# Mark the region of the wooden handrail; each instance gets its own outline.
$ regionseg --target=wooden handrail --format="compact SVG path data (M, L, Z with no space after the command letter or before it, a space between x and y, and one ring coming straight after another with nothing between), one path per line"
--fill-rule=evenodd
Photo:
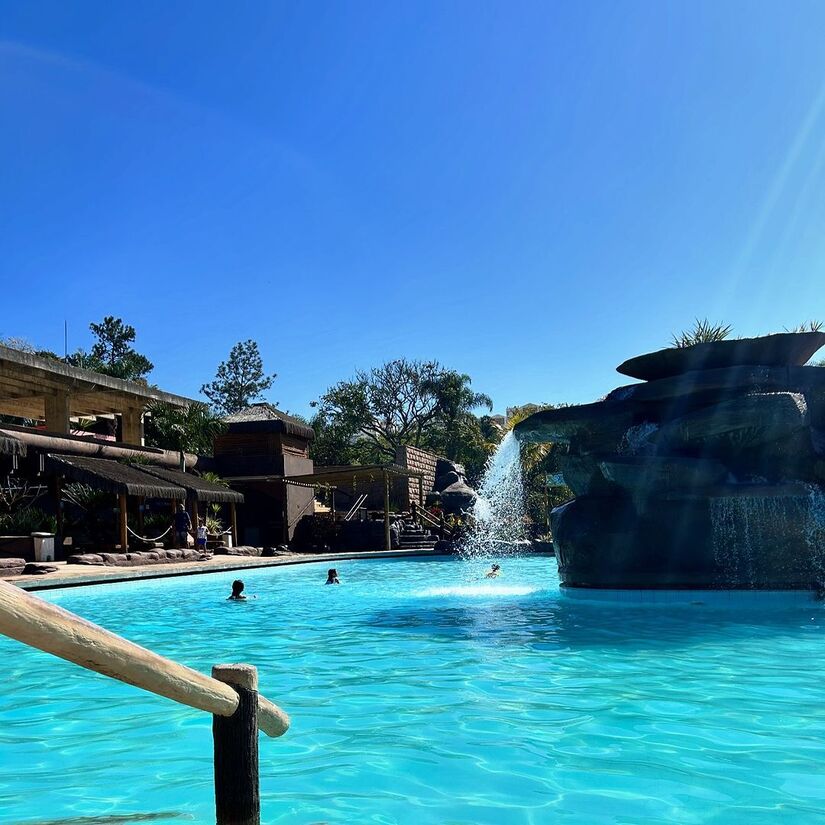
M5 582L0 582L0 633L93 671L192 707L223 717L232 717L239 705L238 693L230 686L146 649L76 615ZM282 709L263 697L258 697L258 727L272 738L284 734L289 726L289 717Z
M440 526L439 521L423 508L419 507L417 510L417 514L420 520L425 521L429 526L438 527Z

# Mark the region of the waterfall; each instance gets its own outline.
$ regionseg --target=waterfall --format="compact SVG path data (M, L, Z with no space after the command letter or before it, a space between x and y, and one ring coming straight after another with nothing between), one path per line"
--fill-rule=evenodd
M482 481L478 489L478 496L472 510L470 529L460 553L467 556L498 555L516 551L515 543L524 538L524 520L525 514L520 445L513 433L509 431L487 463Z
M781 537L799 536L801 529L809 549L810 561L818 578L822 577L823 567L822 549L825 544L825 499L820 490L812 485L808 485L809 497L761 495L719 497L710 500L710 510L713 532L713 544L715 559L720 572L720 585L739 585L746 583L751 587L764 586L764 580L772 578L769 565L778 563L785 551Z
M820 485L806 484L809 505L805 531L805 537L810 553L813 570L819 587L825 587L825 495Z

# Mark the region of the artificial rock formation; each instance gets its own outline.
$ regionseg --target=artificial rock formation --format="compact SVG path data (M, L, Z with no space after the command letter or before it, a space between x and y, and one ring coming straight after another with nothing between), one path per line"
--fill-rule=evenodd
M477 497L476 491L467 483L465 469L462 465L443 458L439 458L436 465L436 474L433 491L428 498L429 503L439 502L446 514L459 514L468 510L472 507Z
M561 579L566 586L605 588L819 589L825 584L825 367L802 366L825 342L825 333L809 332L712 343L648 354L623 363L619 371L639 377L656 376L644 383L619 387L598 403L538 412L515 427L518 440L567 444L568 452L560 459L563 477L577 498L554 510L551 517Z

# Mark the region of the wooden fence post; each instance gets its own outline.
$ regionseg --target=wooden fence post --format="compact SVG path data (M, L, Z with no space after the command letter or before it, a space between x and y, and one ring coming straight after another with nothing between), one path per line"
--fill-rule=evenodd
M234 714L228 717L213 715L214 769L216 816L217 825L260 825L259 763L258 744L258 680L256 667L244 664L215 665L212 670L213 678L231 686L239 695L239 705Z

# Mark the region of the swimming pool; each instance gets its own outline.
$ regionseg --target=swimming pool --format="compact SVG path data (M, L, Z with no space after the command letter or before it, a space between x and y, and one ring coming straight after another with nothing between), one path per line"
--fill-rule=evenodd
M774 602L769 610L579 602L560 593L553 558L504 559L502 579L484 580L485 563L432 558L337 562L341 587L324 587L327 563L245 572L247 591L260 597L247 603L225 602L234 573L81 588L43 593L48 599L162 653L206 672L215 662L246 661L259 666L262 692L292 714L292 728L283 739L260 741L263 822L314 823L723 823L822 823L825 794L825 613L821 605ZM0 654L8 675L0 690L0 823L40 823L77 817L159 814L155 822L213 822L210 716L138 691L0 638Z

